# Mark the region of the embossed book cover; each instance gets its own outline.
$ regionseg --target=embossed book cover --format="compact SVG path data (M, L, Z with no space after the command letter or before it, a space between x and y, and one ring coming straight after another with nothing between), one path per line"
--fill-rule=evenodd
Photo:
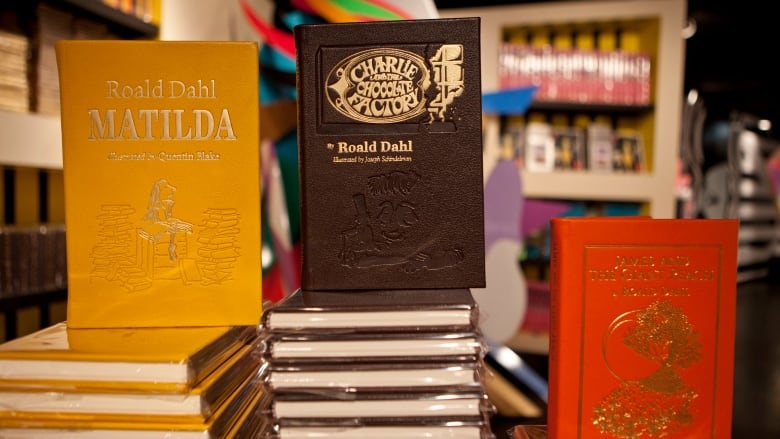
M253 42L74 41L60 41L56 46L60 78L68 275L68 323L70 327L113 327L257 325L261 313L259 108L258 99L258 45Z
M548 429L551 438L617 439L622 438L730 438L731 428L735 330L738 221L730 219L659 219L626 217L620 219L596 218L556 218L552 220L551 251L551 331L549 365Z
M298 73L302 243L302 288L312 290L323 290L485 287L479 18L354 23L302 25L295 28Z

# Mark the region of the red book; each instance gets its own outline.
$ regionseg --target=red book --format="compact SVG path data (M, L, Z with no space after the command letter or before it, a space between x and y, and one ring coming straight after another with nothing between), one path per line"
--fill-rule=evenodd
M731 438L734 349L735 336L738 221L730 219L661 219L620 217L552 218L551 277L551 331L549 365L548 425L550 438L717 438Z

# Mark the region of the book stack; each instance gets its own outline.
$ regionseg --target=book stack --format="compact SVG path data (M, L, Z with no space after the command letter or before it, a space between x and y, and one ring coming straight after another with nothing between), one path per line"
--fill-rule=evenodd
M57 40L73 38L72 25L73 17L70 13L43 4L38 6L37 13L39 18L37 39L36 92L35 100L37 113L59 116L60 110L58 72L56 62L55 44Z
M4 110L25 113L29 108L29 88L27 78L28 67L27 56L29 40L21 34L0 30L0 110Z
M384 438L415 437L446 438L490 438L489 420L494 408L486 397L484 359L486 344L478 328L478 307L469 289L313 291L299 290L264 311L263 324L268 373L266 382L272 397L269 412L279 438L363 437Z
M65 249L65 227L61 224L42 224L34 226L10 225L0 227L0 298L13 297L63 289L66 287L67 267Z
M60 438L64 437L97 438L115 437L130 438L206 438L257 437L265 427L265 418L258 415L268 403L268 394L263 392L261 380L266 367L258 353L258 331L256 326L155 328L73 329L62 322L0 345L0 437L29 438Z
M269 373L267 383L272 396L269 413L279 438L491 438L489 419L494 409L486 394L484 359L487 345L479 329L478 310L470 289L485 287L485 252L483 200L479 18L467 18L300 25L294 28L297 64L302 273L300 290L266 309L262 318Z
M257 99L257 42L191 42L60 40L54 44L60 85L67 237L66 248L68 299L67 320L0 345L0 438L197 438L220 439L260 437L267 425L263 412L270 401L261 383L267 367L260 353L259 322L262 313L260 247L259 123ZM115 125L114 117L122 114L125 121ZM218 64L203 59L220 59Z

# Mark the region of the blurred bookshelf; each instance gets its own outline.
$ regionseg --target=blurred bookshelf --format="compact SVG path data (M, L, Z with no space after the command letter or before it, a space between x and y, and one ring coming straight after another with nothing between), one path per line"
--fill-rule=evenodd
M543 51L547 58L537 58L536 72L546 65L564 66L562 71L551 70L550 75L558 78L558 94L540 88L527 113L521 116L521 126L532 121L556 125L555 118L562 116L569 126L576 126L575 118L580 117L591 122L602 120L616 130L626 128L638 133L643 142L643 166L639 172L558 169L530 170L527 165L520 170L525 197L537 198L636 202L643 205L643 213L659 218L675 217L674 189L682 100L684 42L678 35L685 21L686 3L672 0L620 2L613 1L545 2L471 8L454 8L441 10L442 17L479 16L482 20L482 77L483 93L523 84L507 80L507 65L522 65L506 48L515 45L523 47L526 52ZM640 55L649 65L646 99L623 99L613 93L606 97L592 92L580 100L560 93L566 83L560 79L571 65L572 51L597 55L616 63L615 59L626 62ZM505 136L511 117L486 117L486 131L497 131L497 140ZM603 84L597 84L603 89L613 89Z
M60 39L156 39L159 32L160 0L121 1L117 0L9 0L0 4L0 91L0 131L4 134L0 146L0 165L3 175L0 185L0 314L0 340L12 339L65 319L67 293L64 240L64 196L62 184L62 157L59 112L59 81L53 44Z

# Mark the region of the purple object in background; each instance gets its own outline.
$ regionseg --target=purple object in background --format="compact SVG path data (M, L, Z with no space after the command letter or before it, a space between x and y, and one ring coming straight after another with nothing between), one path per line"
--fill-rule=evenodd
M485 246L488 250L498 238L507 238L522 241L521 228L521 222L523 210L523 197L521 181L517 166L511 160L499 160L485 183L484 194L485 224Z
M528 237L533 232L548 226L551 218L559 216L571 208L570 204L565 202L534 199L524 199L524 214L522 218L521 231L521 236L524 238Z

